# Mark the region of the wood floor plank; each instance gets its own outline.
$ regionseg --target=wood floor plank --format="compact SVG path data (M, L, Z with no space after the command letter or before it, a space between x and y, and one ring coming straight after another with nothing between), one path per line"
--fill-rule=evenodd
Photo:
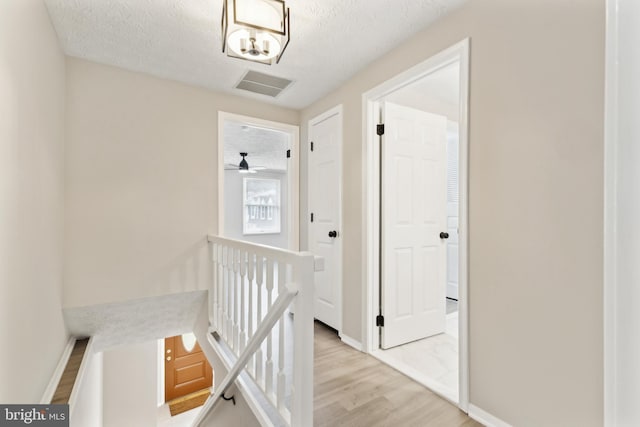
M432 426L437 427L472 427L481 426L449 402L409 378L372 357L343 344L336 332L316 321L315 330L314 396L314 426L319 427L341 426L348 427L412 427Z
M78 339L75 343L72 351L62 376L54 393L51 403L56 404L64 404L69 403L69 399L83 358L89 339Z

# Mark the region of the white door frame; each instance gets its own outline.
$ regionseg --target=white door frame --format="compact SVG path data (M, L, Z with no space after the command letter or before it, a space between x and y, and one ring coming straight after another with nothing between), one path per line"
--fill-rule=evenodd
M366 190L363 195L363 245L366 261L363 265L364 288L363 313L364 335L363 350L368 353L377 350L379 339L375 321L379 304L379 252L380 232L379 197L380 167L379 144L375 125L379 123L378 103L387 95L420 79L456 61L460 61L460 96L459 147L459 400L458 405L463 411L468 412L469 400L469 355L468 292L468 162L469 146L468 142L469 80L469 59L470 43L468 38L458 43L368 91L362 95L363 127L363 151L365 158L363 173Z
M299 245L299 126L276 122L258 118L219 111L218 116L218 148L217 153L218 159L217 163L218 169L217 207L218 215L218 227L217 232L220 237L224 235L224 149L224 121L232 121L244 123L249 125L288 133L291 138L291 158L287 172L288 194L287 218L288 226L288 249L292 251L299 251Z
M638 237L640 228L636 220L640 211L640 196L628 185L638 181L637 163L639 155L636 148L640 127L637 122L638 84L635 78L640 67L640 63L634 44L640 33L638 15L640 6L637 2L622 0L606 0L605 107L604 172L604 261L603 307L604 319L604 426L637 425L640 420L640 412L631 397L640 386L640 369L636 362L640 347L636 326L640 317L637 308L628 303L637 297L638 255Z
M334 240L335 247L339 254L340 264L337 269L337 275L340 279L340 291L337 296L337 303L339 315L338 318L337 330L340 337L344 339L342 335L342 324L343 316L342 293L343 289L342 282L342 266L343 262L342 254L343 242L342 233L343 228L342 215L343 198L342 185L342 164L343 136L343 106L340 104L309 120L307 129L309 134L313 125L321 122L332 116L339 115L339 131L340 139L338 142L338 155L337 162L340 175L338 178L338 199L339 203L338 212L337 227L340 237ZM311 187L310 168L307 166L307 212L312 212L311 208L310 185ZM312 235L311 232L311 227L307 227L307 242L311 242ZM310 144L307 149L310 151ZM306 162L309 166L310 161ZM347 340L353 340L347 337Z
M616 386L618 369L616 337L617 330L616 299L619 284L616 278L616 263L617 247L616 243L617 213L616 207L617 203L617 149L618 141L617 132L619 116L618 111L619 70L618 65L619 26L618 21L619 0L607 0L605 72L605 128L604 151L604 253L603 268L604 272L603 295L603 351L604 365L603 369L604 383L604 427L613 427L617 426L617 393Z

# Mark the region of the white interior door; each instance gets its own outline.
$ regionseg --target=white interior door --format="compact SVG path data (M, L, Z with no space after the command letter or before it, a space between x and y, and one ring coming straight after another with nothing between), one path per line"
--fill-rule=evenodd
M309 122L309 134L311 143L309 149L309 209L310 213L309 234L309 251L324 258L324 270L315 273L315 318L337 330L341 330L341 306L342 280L341 273L342 251L340 223L341 201L341 162L342 130L342 114L340 108L336 108L314 119Z
M385 349L444 332L446 321L445 289L446 285L446 240L441 239L440 233L447 230L446 168L447 121L445 117L385 102L382 113L385 130L382 140L382 219L381 243L382 251L381 268L382 272L381 307L384 318L381 345Z
M459 143L458 124L449 120L447 135L447 231L449 235L447 246L447 280L446 297L453 299L458 300L459 245L458 233L459 223L459 178L458 174L459 152Z

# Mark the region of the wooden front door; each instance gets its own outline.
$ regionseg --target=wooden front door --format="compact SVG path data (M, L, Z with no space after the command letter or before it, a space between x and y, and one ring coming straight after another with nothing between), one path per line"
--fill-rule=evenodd
M206 388L212 386L212 382L213 376L212 369L199 345L195 340L194 334L186 334L184 335L165 338L165 401L169 401Z

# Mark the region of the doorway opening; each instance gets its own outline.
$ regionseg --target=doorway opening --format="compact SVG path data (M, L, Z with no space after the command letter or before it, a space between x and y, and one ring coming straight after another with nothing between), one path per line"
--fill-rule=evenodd
M467 219L468 111L469 41L465 40L362 95L366 118L365 144L367 185L365 233L367 254L365 303L366 351L467 410L468 402L468 382Z
M227 113L219 112L218 159L218 234L233 239L240 240L297 251L299 246L298 218L299 214L298 190L299 184L298 172L299 128L296 126Z

